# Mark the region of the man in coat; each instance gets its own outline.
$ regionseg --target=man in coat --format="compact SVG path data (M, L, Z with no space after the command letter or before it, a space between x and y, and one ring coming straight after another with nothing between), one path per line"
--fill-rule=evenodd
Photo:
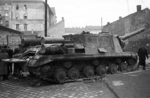
M2 59L6 59L10 57L9 56L5 49L1 49L0 52L0 76L3 76L3 80L7 80L8 78L9 73L8 70L8 66L6 65L7 64L3 62Z
M142 47L141 46L138 50L139 62L138 67L138 69L141 64L143 66L143 70L146 70L146 57L148 60L148 54L146 48Z

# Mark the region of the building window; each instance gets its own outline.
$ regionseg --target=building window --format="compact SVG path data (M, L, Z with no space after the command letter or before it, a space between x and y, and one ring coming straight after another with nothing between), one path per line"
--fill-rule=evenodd
M19 10L19 5L16 5L16 10Z
M16 24L16 29L19 30L19 24Z
M27 24L24 24L24 30L27 31Z
M5 21L5 26L8 27L9 27L9 21Z
M27 15L24 15L24 19L27 19Z
M24 5L24 9L27 10L27 5Z

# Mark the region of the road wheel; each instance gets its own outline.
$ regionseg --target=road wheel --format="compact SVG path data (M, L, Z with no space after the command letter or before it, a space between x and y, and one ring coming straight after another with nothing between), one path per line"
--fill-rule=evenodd
M85 76L89 78L94 76L94 68L91 66L86 66L85 68L84 66L83 72Z
M114 64L110 64L108 67L108 71L112 74L117 73L117 65L113 63Z
M73 80L77 80L79 78L80 74L79 70L78 69L73 67L72 69L71 67L68 71L68 77Z
M106 66L104 65L99 65L98 67L97 65L96 72L97 74L101 76L105 76L106 72Z
M119 64L119 71L126 71L127 69L127 64L124 62L123 62Z
M129 68L130 70L134 70L137 69L137 60L133 58L129 58L127 62L128 62Z
M66 73L65 69L61 68L57 69L56 68L55 75L54 76L56 80L60 83L66 82L65 81L66 77Z

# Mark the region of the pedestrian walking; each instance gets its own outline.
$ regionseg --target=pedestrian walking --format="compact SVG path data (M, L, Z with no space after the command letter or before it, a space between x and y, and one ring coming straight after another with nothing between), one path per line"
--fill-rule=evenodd
M8 65L7 67L6 63L3 62L2 59L7 59L9 56L5 49L1 49L0 54L0 76L3 76L3 80L7 80L8 78L9 73L8 70Z
M146 70L146 57L148 60L148 56L147 49L143 47L140 47L138 50L139 61L138 68L139 70L139 66L142 65L143 66L143 70Z

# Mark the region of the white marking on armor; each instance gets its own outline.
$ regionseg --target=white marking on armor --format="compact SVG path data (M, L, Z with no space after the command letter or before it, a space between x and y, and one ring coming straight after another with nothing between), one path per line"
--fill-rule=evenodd
M112 84L115 86L120 86L125 84L123 82L119 80L120 81L112 81Z

